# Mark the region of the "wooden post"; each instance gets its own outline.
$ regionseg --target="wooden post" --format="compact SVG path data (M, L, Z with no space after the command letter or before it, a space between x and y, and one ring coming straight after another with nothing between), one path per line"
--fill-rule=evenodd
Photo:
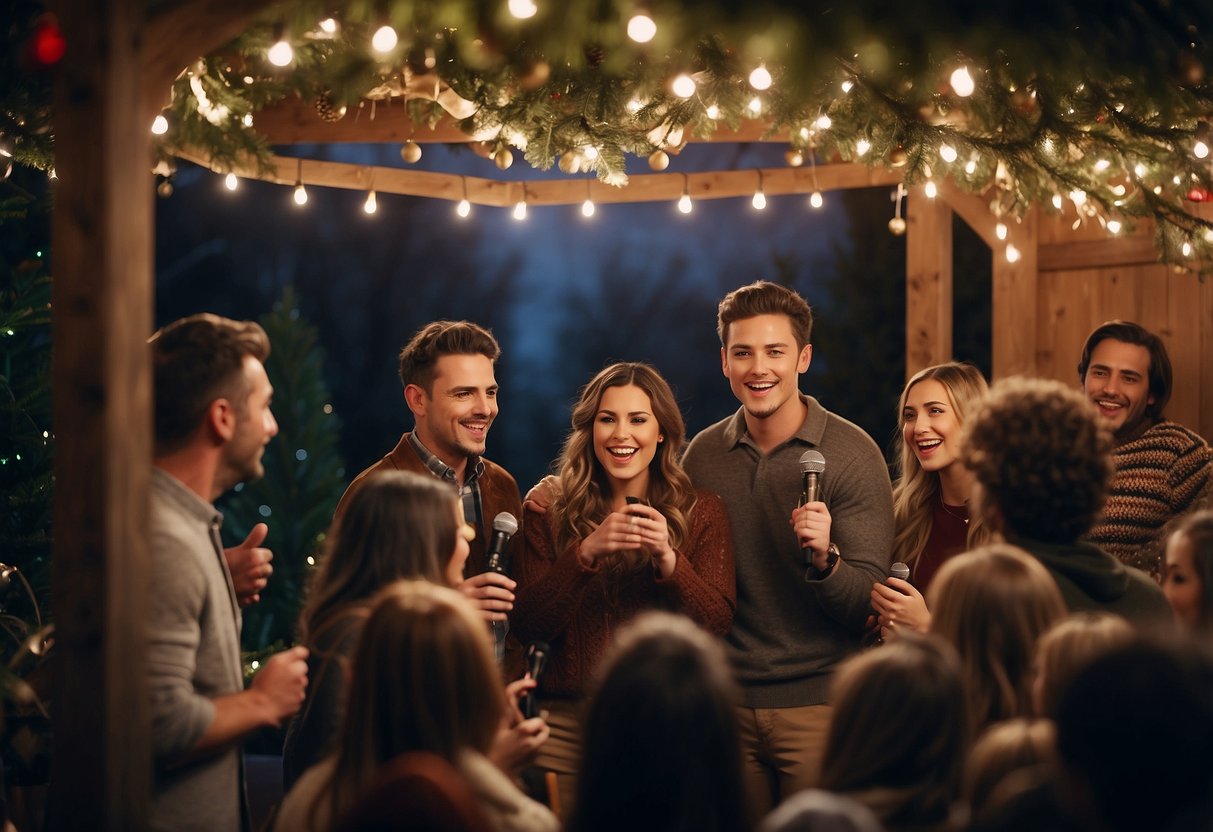
M151 445L149 372L146 343L152 320L152 197L149 172L149 114L143 109L139 43L144 0L61 0L56 9L68 45L55 88L56 188L53 291L55 475L53 587L56 628L53 767L48 820L51 829L145 829L150 781L150 735L143 646L147 587L146 514Z
M992 360L994 379L1019 374L1036 374L1036 361L1038 306L1038 208L1033 207L1018 224L1008 223L1008 237L1004 246L996 246L993 253L992 327L993 331ZM1018 252L1018 259L1012 263L1006 255L1011 246Z
M926 198L921 185L911 191L907 204L906 279L906 374L907 378L925 367L952 359L953 342L953 286L952 211L942 199Z

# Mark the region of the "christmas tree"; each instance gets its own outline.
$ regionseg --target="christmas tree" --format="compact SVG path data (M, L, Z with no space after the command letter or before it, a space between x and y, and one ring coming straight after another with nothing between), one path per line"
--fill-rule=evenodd
M288 288L272 312L260 320L270 339L271 351L265 366L274 389L273 411L280 433L268 444L263 461L266 473L260 480L239 486L218 503L225 516L223 531L226 545L238 545L257 523L266 522L270 530L265 545L274 551L272 576L258 603L244 609L243 648L259 653L269 646L292 640L307 582L335 508L345 486L344 463L338 449L340 424L333 412L323 375L324 355L317 342L317 330L301 317L293 290Z

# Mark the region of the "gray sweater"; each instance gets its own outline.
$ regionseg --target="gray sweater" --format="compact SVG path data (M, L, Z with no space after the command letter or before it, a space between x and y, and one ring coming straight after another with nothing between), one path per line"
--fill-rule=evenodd
M214 719L214 698L243 691L239 643L240 613L223 554L219 533L222 517L211 505L163 470L153 467L151 480L150 547L152 570L148 654L148 676L152 713L152 741L155 760L150 826L153 830L239 830L242 824L243 792L240 750L236 747L183 765L178 762L192 750Z
M737 579L737 609L726 643L748 708L781 708L825 703L829 675L839 662L859 647L873 583L887 577L893 534L891 487L886 465L874 441L857 426L825 410L814 398L801 396L809 411L798 433L765 457L747 434L743 410L700 432L688 446L683 462L696 488L718 493L726 504L733 532ZM806 581L806 557L789 522L801 490L800 456L808 448L818 449L827 460L820 491L832 517L831 537L843 556L840 565L823 581Z

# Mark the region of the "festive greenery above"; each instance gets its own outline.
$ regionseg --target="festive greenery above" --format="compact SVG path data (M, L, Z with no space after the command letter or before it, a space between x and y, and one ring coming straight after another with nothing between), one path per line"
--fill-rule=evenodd
M988 194L994 214L1018 217L1034 202L1058 208L1070 201L1081 219L1102 223L1114 234L1132 217L1156 217L1164 257L1190 263L1213 260L1213 228L1193 214L1193 203L1210 200L1213 90L1205 70L1213 64L1213 5L1204 0L957 2L852 3L619 0L353 0L334 12L331 0L284 3L230 45L188 67L167 96L160 150L202 149L218 170L251 153L268 165L268 144L256 131L256 111L293 94L315 103L320 118L351 118L357 108L403 98L417 124L452 118L475 140L487 142L499 166L509 166L514 148L535 168L595 172L604 182L623 185L625 155L642 156L660 170L687 140L756 117L790 142L788 161L843 159L903 168L907 183L948 178L969 191ZM419 149L410 142L401 149L405 161L416 161Z

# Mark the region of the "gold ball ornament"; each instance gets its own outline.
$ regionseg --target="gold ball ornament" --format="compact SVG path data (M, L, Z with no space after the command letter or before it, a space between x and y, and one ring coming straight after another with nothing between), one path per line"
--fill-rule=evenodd
M904 234L906 230L906 221L900 217L895 217L889 220L888 227L889 231L896 236L900 236Z
M549 81L551 73L550 65L545 61L539 60L523 69L518 78L520 88L527 91L533 91L541 87Z
M507 170L513 163L513 154L509 149L504 147L497 150L493 157L497 167L501 170Z
M563 173L570 174L577 174L581 169L581 157L575 152L570 151L561 155L558 164L559 168Z
M905 149L899 146L893 149L889 155L889 163L894 167L901 167L907 164L908 160L908 155L905 150Z
M790 167L799 167L803 165L804 161L804 156L802 152L794 148L789 148L785 153L785 160Z
M408 140L402 145L400 153L403 161L410 164L418 162L422 156L422 149L419 144L412 140Z
M651 169L655 171L663 171L668 168L670 161L669 155L663 150L660 149L653 152L648 158L648 163Z
M157 187L157 192L160 197L167 198L173 194L173 186L170 180L164 179Z

